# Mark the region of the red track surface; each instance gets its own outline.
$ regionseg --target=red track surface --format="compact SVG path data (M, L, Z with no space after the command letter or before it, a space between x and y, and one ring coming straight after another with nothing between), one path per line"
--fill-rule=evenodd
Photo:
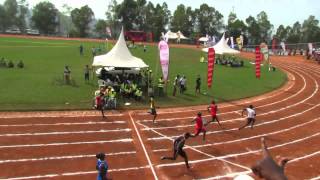
M97 112L93 111L83 112L56 112L0 113L0 179L95 179L95 154L102 151L106 153L110 169L109 177L113 179L173 179L228 179L239 173L250 173L249 168L260 156L260 137L266 137L266 142L275 158L283 156L293 159L286 167L286 173L290 179L303 179L320 178L320 105L319 101L320 97L319 87L320 81L320 66L314 63L303 60L299 57L272 57L272 63L288 73L288 83L280 89L261 96L228 103L219 104L219 117L224 129L220 129L215 123L207 126L208 133L206 142L202 142L201 136L187 141L186 151L192 168L187 170L182 159L178 157L177 161L160 160L161 155L172 155L172 138L188 131L193 133L194 127L190 122L197 111L202 111L204 115L208 116L204 106L159 110L156 124L152 124L151 117L144 111L121 112L109 113L107 119L102 120ZM246 122L239 114L240 110L252 103L257 108L257 122L253 130L246 128L240 131L236 129ZM244 56L254 56L251 54L243 53Z

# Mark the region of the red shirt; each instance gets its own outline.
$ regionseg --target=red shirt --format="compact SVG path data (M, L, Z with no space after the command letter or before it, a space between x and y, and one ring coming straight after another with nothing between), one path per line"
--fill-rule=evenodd
M96 105L99 106L103 105L103 97L99 96L97 96L96 99Z
M203 124L202 117L197 116L196 119L196 129L202 129Z
M213 104L210 104L210 111L212 116L216 116L217 110L217 105Z

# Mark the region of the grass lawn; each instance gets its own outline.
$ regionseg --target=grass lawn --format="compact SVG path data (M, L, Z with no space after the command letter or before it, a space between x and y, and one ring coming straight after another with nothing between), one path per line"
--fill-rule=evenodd
M0 111L17 110L57 110L80 109L90 109L93 96L93 92L97 89L97 78L93 79L91 74L91 81L88 85L84 81L84 66L87 64L91 65L93 59L91 53L91 48L100 46L103 50L105 46L104 43L90 42L51 40L38 40L11 38L0 38L0 56L13 61L15 66L20 59L24 62L26 68L20 69L16 68L0 68ZM253 96L267 92L279 87L286 81L286 76L282 71L271 72L267 72L266 67L262 67L262 75L260 80L255 78L254 66L246 62L244 68L234 68L217 65L215 67L213 85L211 89L207 89L206 84L207 64L198 62L202 52L189 49L170 48L170 60L169 79L173 80L176 74L185 75L187 78L187 92L183 95L178 93L176 97L172 97L172 80L167 87L167 96L162 98L156 98L156 102L157 106L182 106L202 104L207 104L213 98L219 102L243 98ZM141 58L150 66L154 73L155 83L161 72L157 48L149 45L146 54L141 46L131 50L134 55ZM63 71L65 65L69 65L71 70L71 76L74 82L73 86L63 84ZM195 95L195 82L197 74L200 74L202 81L201 90L207 94ZM140 103L133 102L131 108L147 107L148 103L145 101ZM79 55L79 44L83 44L85 52L84 56ZM120 101L120 106L123 107L123 101Z

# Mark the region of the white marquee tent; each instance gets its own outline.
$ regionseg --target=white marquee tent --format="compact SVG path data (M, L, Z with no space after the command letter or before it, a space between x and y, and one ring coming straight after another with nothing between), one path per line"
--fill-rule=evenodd
M241 53L237 50L233 49L228 46L227 41L225 38L225 34L223 34L223 35L219 42L215 45L211 47L205 48L202 49L202 51L207 52L209 48L214 48L216 54L236 54Z
M124 37L123 28L122 29L120 35L117 42L113 48L106 54L97 56L94 57L94 60L92 66L117 67L120 68L144 68L149 66L147 65L146 65L142 59L133 56L130 52L126 44Z
M180 35L180 39L190 39L186 37L185 37L181 31L179 31L176 33L179 38Z
M165 38L168 39L177 39L178 37L178 35L176 33L172 32L170 30L166 32L168 33L165 34Z

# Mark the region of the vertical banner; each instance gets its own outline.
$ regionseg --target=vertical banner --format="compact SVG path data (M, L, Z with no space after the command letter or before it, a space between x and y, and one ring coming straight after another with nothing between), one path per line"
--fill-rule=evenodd
M256 59L255 64L256 68L255 66L256 70L255 72L256 74L256 78L260 78L261 70L261 65L262 55L260 51L260 47L257 46L255 50L256 55Z
M215 62L215 52L214 48L209 48L208 51L208 67L207 82L209 88L211 88L213 76L214 64L215 64L214 60Z
M234 49L234 38L232 37L230 37L231 43L231 48Z
M161 40L158 45L160 58L160 63L162 68L163 78L164 81L167 81L169 68L169 47L166 41L165 40Z
M309 55L312 55L313 50L313 46L312 43L308 43Z

